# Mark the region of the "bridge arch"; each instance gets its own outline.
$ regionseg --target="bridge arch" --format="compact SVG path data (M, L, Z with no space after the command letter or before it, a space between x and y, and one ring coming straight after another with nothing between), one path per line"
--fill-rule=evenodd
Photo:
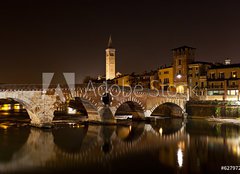
M158 116L175 117L182 117L184 112L183 108L177 104L173 102L162 102L164 103L159 103L154 106L150 111L151 111L151 116Z
M101 117L99 112L100 108L98 107L97 103L96 103L90 98L84 97L80 97L80 99L87 113L88 119L91 120L101 120Z
M127 100L122 100L116 107L115 112L112 114L116 116L115 117L119 115L132 115L132 119L140 119L144 118L144 108L142 104L139 100L135 99L125 99Z
M10 97L5 97L7 98L2 98L0 99L4 99L8 100L9 99L14 101L17 102L24 107L28 114L28 116L31 121L35 119L36 119L32 113L33 113L32 108L31 101L27 99L23 99Z

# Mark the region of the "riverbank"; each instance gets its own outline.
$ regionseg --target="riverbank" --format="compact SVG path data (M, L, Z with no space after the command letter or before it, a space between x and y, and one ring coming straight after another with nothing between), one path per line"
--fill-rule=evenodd
M193 118L202 117L213 117L211 116L222 118L226 117L227 118L240 118L240 106L238 102L236 101L188 101L186 106L186 110L188 114L189 115Z
M238 118L208 118L205 120L212 122L227 123L235 124L240 125L240 119Z

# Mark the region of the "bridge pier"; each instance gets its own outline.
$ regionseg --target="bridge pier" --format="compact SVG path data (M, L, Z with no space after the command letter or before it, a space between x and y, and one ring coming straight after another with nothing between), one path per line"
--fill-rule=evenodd
M37 115L28 111L29 116L32 118L31 121L31 126L42 128L51 128L52 126L52 122L54 115Z
M106 123L116 123L116 120L113 114L113 110L114 110L112 107L104 106L105 107L101 107L99 111L101 122Z
M152 112L150 111L152 110L146 110L144 113L145 118L146 117L150 117Z

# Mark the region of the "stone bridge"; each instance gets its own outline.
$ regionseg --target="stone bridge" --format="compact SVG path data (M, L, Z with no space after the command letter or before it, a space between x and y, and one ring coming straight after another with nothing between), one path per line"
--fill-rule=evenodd
M60 93L58 88L48 88L46 91L39 86L29 85L22 85L8 86L0 86L0 99L8 99L10 98L18 102L24 106L28 113L31 120L31 124L39 127L51 124L54 117L54 112L60 104L64 103L63 98L67 101L76 99L77 97L81 101L87 113L88 119L90 121L111 122L115 122L115 116L122 111L129 111L133 119L143 119L146 117L150 117L155 110L159 109L159 107L165 105L170 108L171 115L179 116L181 117L185 112L185 107L187 99L187 95L170 93L160 91L144 89L132 90L129 88L121 88L114 85L108 87L104 86L90 87L82 85L76 85L75 88L61 88Z

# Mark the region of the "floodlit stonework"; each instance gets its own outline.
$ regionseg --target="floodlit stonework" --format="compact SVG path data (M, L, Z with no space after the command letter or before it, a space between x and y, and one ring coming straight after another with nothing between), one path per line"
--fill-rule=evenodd
M76 98L80 98L81 101L87 112L89 122L90 121L111 122L115 122L114 116L119 107L125 104L130 104L134 111L133 115L133 119L143 119L151 115L156 108L161 105L170 103L175 105L181 108L181 113L177 113L181 117L185 112L185 106L188 98L184 95L169 95L166 93L156 95L156 91L152 90L139 92L134 92L122 89L114 89L107 91L110 95L111 101L107 104L103 102L103 98L102 95L107 92L103 87L95 88L91 89L87 87L79 87L81 88L71 89L72 90L66 89L62 90L64 96L66 100L70 100ZM10 98L18 102L24 106L27 111L29 115L31 120L31 124L39 127L50 126L54 117L54 112L57 108L61 101L58 96L55 92L54 89L50 89L50 92L44 93L40 89L30 90L11 90L2 90L0 93L0 98L5 99Z
M116 75L115 66L116 66L115 63L115 50L112 46L112 41L111 36L110 36L108 44L108 48L106 50L106 80L110 80L114 79Z

